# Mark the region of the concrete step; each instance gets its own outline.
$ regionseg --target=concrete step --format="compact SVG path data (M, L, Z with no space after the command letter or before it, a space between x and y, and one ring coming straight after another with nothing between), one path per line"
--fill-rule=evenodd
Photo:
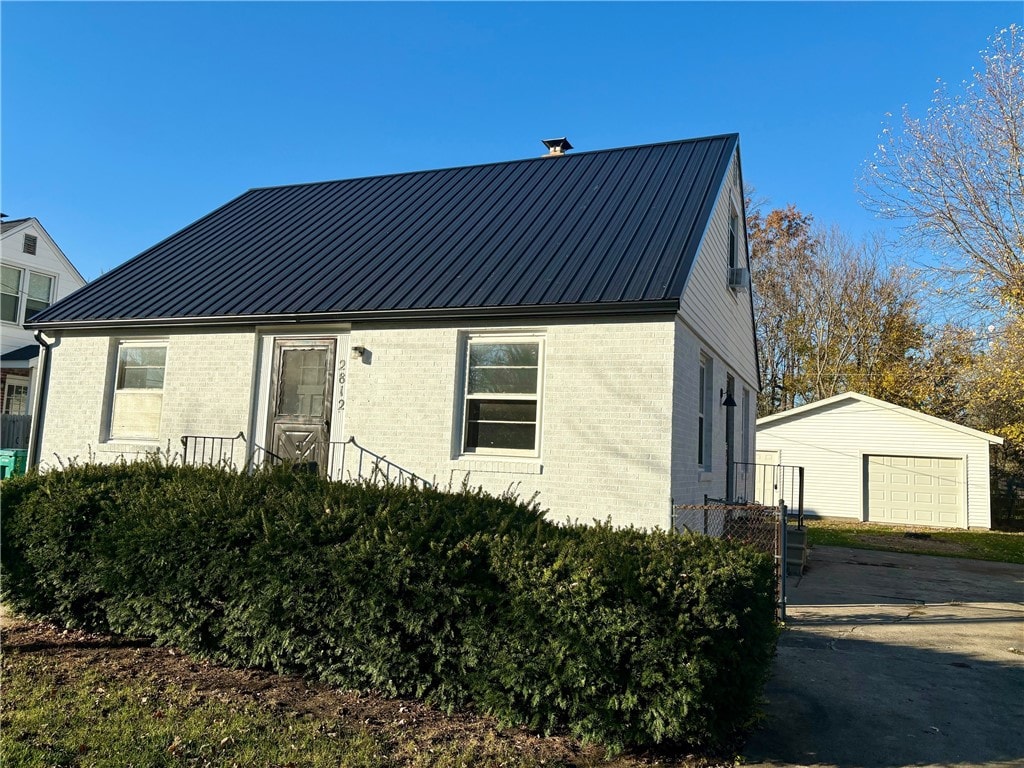
M787 546L786 557L787 575L798 576L802 574L807 562L806 529L799 529L791 528L787 530Z

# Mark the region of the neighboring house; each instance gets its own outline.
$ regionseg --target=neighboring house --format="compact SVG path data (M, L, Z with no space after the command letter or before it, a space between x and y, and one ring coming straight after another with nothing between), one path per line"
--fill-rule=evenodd
M989 445L1003 443L1001 438L854 392L849 392L757 420L757 461L805 467L804 505L806 514L849 518L872 522L968 528L990 528Z
M34 388L35 370L39 347L31 330L24 329L24 323L54 302L84 285L85 281L35 217L0 222L0 337L0 409L4 415L26 415L30 413Z
M758 385L738 140L732 135L567 155L568 141L551 140L552 155L511 162L251 190L108 273L34 319L48 337L48 393L37 456L111 459L158 450L180 451L181 436L244 436L226 448L238 466L271 455L315 465L341 477L356 471L338 463L348 437L424 479L533 496L557 519L612 519L617 525L672 526L672 505L730 493L730 460L751 461L754 438L754 398Z

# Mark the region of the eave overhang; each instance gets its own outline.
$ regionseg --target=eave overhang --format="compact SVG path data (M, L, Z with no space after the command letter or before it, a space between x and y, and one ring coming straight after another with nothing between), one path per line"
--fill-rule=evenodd
M660 315L672 315L679 311L679 299L521 306L470 307L352 311L305 313L179 317L86 319L31 323L25 323L26 328L45 332L69 330L113 330L173 327L204 327L276 324L351 323L360 322L410 322L440 320L451 321L464 321L506 319L512 320L579 317L583 318Z

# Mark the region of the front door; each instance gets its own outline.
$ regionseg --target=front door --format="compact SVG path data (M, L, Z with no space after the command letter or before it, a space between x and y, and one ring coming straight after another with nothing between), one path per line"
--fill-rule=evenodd
M278 460L283 460L316 472L326 468L332 408L332 383L336 352L336 339L276 339L274 345L269 412L268 441L272 455Z

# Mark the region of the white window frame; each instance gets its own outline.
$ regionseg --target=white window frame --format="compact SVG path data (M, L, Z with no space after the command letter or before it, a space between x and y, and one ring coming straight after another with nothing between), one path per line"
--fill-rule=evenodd
M739 215L734 205L730 207L728 265L730 270L740 267L739 249L740 241L740 234Z
M18 272L18 285L15 293L11 294L4 290L2 295L9 296L14 295L16 302L16 309L14 321L4 318L0 318L4 324L16 325L20 325L23 314L24 304L22 297L24 293L23 287L26 270L20 267L8 264L2 264L4 268L13 270Z
M697 465L700 470L708 472L712 471L712 452L713 412L711 402L713 371L712 359L706 353L701 353L699 363L697 415L698 415L697 442Z
M517 334L513 333L473 333L465 335L462 345L463 361L463 372L460 395L461 399L461 417L459 441L460 454L465 457L498 456L535 458L540 456L543 415L543 394L545 339L543 335L532 333ZM499 344L503 343L516 344L531 343L537 345L537 392L532 394L492 393L469 394L470 348L475 343ZM473 400L497 400L536 402L535 440L533 448L527 449L477 447L467 447L469 423L469 403Z
M14 264L3 264L5 268L16 270L19 274L19 281L16 295L17 303L16 317L14 321L2 319L3 324L22 326L26 320L27 305L29 300L29 286L33 275L50 279L50 289L46 307L38 311L44 310L54 303L57 291L58 275L41 270L37 270Z
M29 413L28 407L31 395L30 388L30 380L28 377L14 376L8 376L5 380L4 384L3 399L0 409L4 415L25 415ZM9 406L12 394L11 389L24 387L23 409L16 411L9 410Z
M164 338L157 339L123 339L118 342L114 351L113 374L110 387L111 401L108 435L109 440L129 440L154 441L159 438L162 419L162 409L166 380L168 349L168 340ZM122 370L122 350L130 348L160 348L165 350L162 385L158 388L154 387L135 388L119 386ZM118 426L118 416L120 408L128 408L131 400L141 399L144 395L151 403L156 402L158 410L155 421L155 428L147 429L126 429L122 426Z
M23 294L24 299L21 310L23 324L30 318L27 317L29 301L34 299L30 295L30 288L32 277L46 277L50 282L48 296L46 300L46 305L38 310L34 314L44 311L54 303L55 290L57 281L57 277L49 273L36 270L28 270L28 275Z

